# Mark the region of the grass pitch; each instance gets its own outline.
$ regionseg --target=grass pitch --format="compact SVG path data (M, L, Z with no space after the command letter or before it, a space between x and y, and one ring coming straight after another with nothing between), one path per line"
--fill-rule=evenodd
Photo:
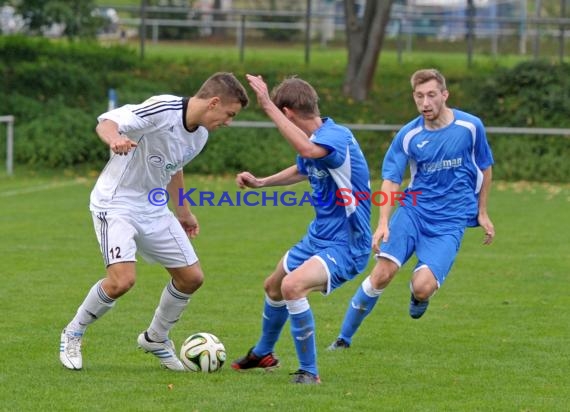
M2 349L0 353L0 411L290 411L567 411L569 400L570 322L568 276L569 268L570 186L495 183L490 200L490 213L498 233L493 246L483 246L481 229L469 229L452 272L421 320L412 320L407 313L411 264L406 265L383 295L374 312L366 320L348 351L331 354L324 349L336 337L348 300L363 278L363 274L326 298L315 293L309 298L316 317L320 375L324 384L310 387L292 385L288 374L298 368L287 324L276 349L283 366L273 373L236 373L227 364L216 374L174 373L160 369L155 358L136 349L136 337L149 323L168 275L159 267L139 261L137 284L107 315L89 328L84 340L84 371L66 371L58 361L59 334L94 282L105 274L88 210L88 197L95 179L39 175L0 179L0 301ZM311 207L240 206L194 206L202 231L194 243L206 274L205 284L194 297L171 336L178 345L193 332L208 331L220 336L226 347L229 361L244 354L257 340L261 321L263 280L286 250L303 235L312 216ZM210 178L187 175L187 189L236 192L232 178Z

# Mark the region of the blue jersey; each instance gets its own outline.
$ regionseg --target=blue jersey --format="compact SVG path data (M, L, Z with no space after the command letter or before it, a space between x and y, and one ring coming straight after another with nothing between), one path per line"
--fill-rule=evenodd
M358 143L348 128L335 124L331 118L323 118L323 125L312 134L311 141L327 149L329 153L323 158L313 159L297 156L297 166L300 173L307 176L312 190L311 194L316 216L309 226L308 235L317 241L333 242L347 245L349 252L354 256L369 254L371 245L370 214L370 182L368 165ZM364 197L368 200L357 200Z
M446 229L477 225L478 205L478 195L482 184L483 176L482 172L494 163L492 153L487 140L484 126L480 119L463 111L453 109L454 121L445 127L435 130L427 130L424 126L424 120L421 115L407 124L398 132L384 158L382 169L382 178L397 183L402 183L407 163L409 164L411 181L405 191L406 195L403 202L403 207L407 207L419 220L425 229L433 233L441 233Z

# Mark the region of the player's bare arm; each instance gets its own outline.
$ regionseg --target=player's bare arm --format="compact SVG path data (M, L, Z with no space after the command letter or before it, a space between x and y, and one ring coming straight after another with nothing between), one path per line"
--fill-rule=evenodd
M483 244L487 245L492 243L495 236L495 231L494 226L488 215L487 208L487 203L491 185L492 179L492 166L483 171L483 179L482 186L480 191L479 198L478 222L485 232Z
M99 123L96 128L96 132L102 141L104 141L110 148L113 153L121 155L125 155L138 145L126 136L119 133L118 124L110 119L105 119Z
M372 244L372 248L375 253L380 252L379 246L382 241L388 241L389 237L389 230L388 225L390 216L393 210L392 202L384 202L379 208L379 219L377 227L373 235ZM393 193L399 190L400 184L394 182L389 180L383 180L381 187L381 193Z
M190 238L195 238L199 233L199 226L198 221L194 214L193 214L184 198L180 198L180 193L184 193L184 184L183 171L179 171L173 175L167 187L171 202L174 212L183 228ZM182 202L178 201L182 199Z
M273 175L262 178L258 178L249 172L242 172L236 175L236 184L242 189L246 187L253 188L288 185L297 183L306 179L306 177L299 172L297 166L293 165Z
M314 143L308 139L314 130L321 126L322 122L319 116L309 119L300 118L294 111L286 107L281 111L272 101L269 95L268 88L262 77L247 74L246 78L257 96L258 103L275 124L282 135L289 143L299 155L305 158L322 158L328 154L328 150L321 146ZM299 127L300 122L306 125L306 131Z

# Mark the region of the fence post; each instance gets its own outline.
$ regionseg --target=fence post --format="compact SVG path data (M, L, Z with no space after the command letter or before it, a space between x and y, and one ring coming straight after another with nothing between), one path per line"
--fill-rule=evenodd
M147 0L141 0L140 11L140 24L139 28L140 50L140 56L141 60L144 60L145 54L146 27L146 12Z
M305 40L305 64L308 65L310 61L310 54L311 32L311 0L307 0L306 11L306 17Z
M564 63L564 40L566 36L565 31L566 33L566 27L563 22L561 25L560 23L560 34L558 46L558 56L560 59L560 63ZM566 18L566 0L560 0L560 17L565 18Z
M110 111L116 108L117 106L117 94L115 89L109 87L108 92L108 111ZM110 157L112 157L113 153L111 149L109 149L109 153Z
M243 63L244 59L245 36L245 30L246 18L245 14L241 14L240 17L240 23L239 30L237 38L238 38L239 58L240 63Z
M14 129L13 125L14 121L14 115L8 115L6 116L0 116L0 123L6 123L7 127L6 152L6 167L7 175L10 176L13 174L13 153Z
M116 90L112 88L109 88L108 91L108 111L115 109L117 106L117 97Z
M7 124L7 144L6 148L7 152L6 166L7 170L7 175L9 176L13 175L13 130L14 132L13 125L14 119L12 115L10 120Z
M472 66L473 53L475 36L475 23L474 19L476 14L476 10L474 0L467 0L467 18L466 22L467 44L467 64L470 69Z

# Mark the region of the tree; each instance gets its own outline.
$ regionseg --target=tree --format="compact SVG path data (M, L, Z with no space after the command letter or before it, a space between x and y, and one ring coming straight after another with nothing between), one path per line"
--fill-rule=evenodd
M348 60L343 87L344 96L350 97L357 101L365 100L371 88L384 38L386 27L389 21L393 0L371 1L366 1L364 12L361 19L358 15L358 8L355 0L344 0L344 4L346 24L345 28L348 54Z
M23 17L27 25L28 29L31 33L43 33L55 24L61 24L63 27L63 34L71 39L78 37L84 38L95 37L98 28L102 26L103 22L102 18L97 16L93 13L95 6L95 0L20 0L17 6L17 10Z

